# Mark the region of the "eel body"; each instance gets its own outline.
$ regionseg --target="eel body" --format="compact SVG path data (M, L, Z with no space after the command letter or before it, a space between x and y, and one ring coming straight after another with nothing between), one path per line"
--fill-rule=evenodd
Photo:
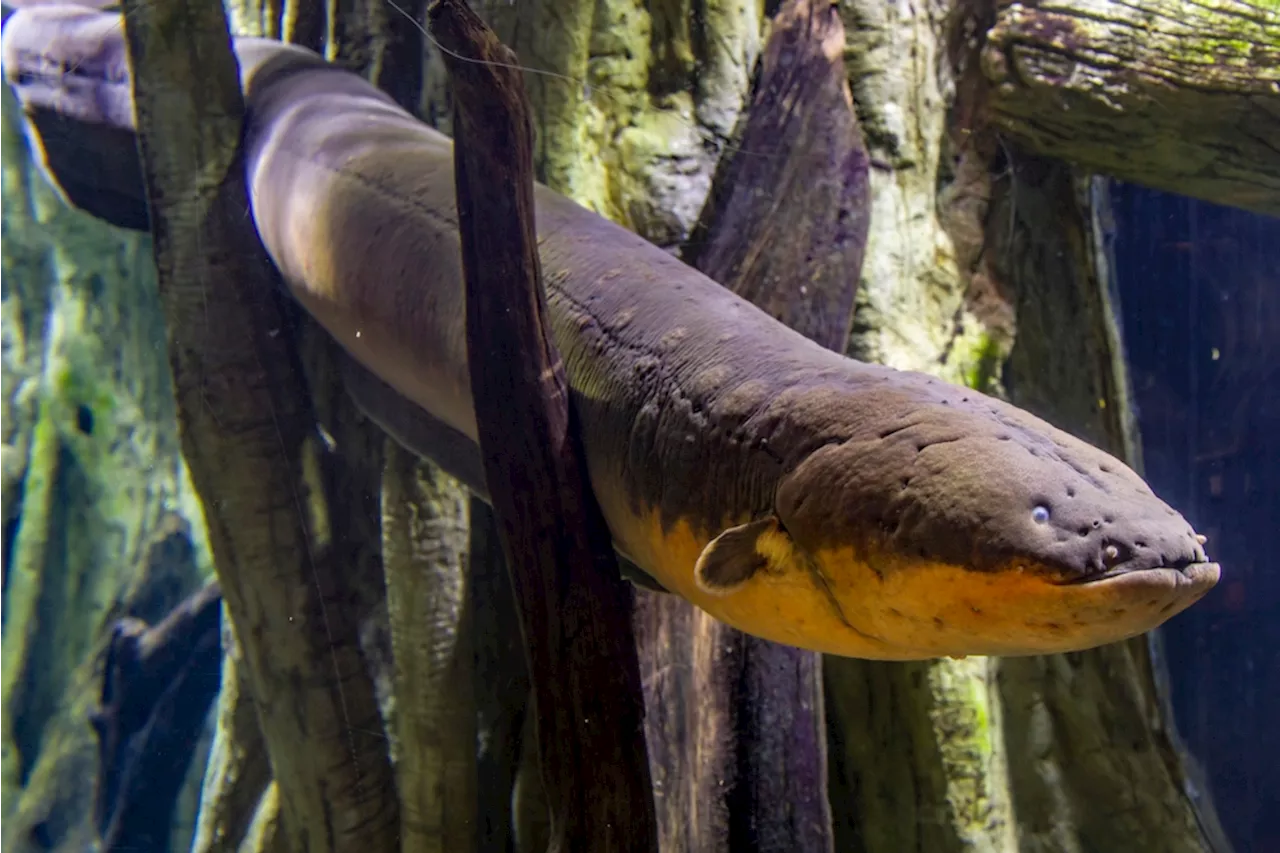
M1189 524L1119 460L1013 406L921 374L860 363L823 349L640 237L540 186L536 217L550 316L570 381L593 486L620 553L667 588L728 624L766 639L845 656L895 660L971 654L1035 654L1091 647L1146 632L1200 598L1220 576ZM244 37L235 41L247 103L244 150L254 223L291 294L352 357L347 384L361 407L413 450L441 460L483 494L466 358L463 288L450 140L411 117L365 81L297 47ZM15 12L4 28L4 66L44 147L46 168L73 203L121 225L146 228L146 208L137 165L110 160L133 134L127 67L117 15L67 7L41 6Z

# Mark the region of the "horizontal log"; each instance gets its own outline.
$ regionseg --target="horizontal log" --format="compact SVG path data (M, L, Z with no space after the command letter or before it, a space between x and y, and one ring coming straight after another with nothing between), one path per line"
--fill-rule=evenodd
M1280 7L1271 0L1046 0L1000 5L982 51L982 69L991 86L989 98L990 116L996 126L1036 153L1066 160L1085 168L1158 189L1269 214L1280 215Z

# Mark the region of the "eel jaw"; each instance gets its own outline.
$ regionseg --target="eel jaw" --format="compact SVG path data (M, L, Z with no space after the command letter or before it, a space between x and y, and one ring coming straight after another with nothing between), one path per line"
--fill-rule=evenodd
M1215 586L1221 576L1218 562L1192 562L1178 567L1157 567L1119 571L1065 582L1058 585L1081 607L1110 607L1115 617L1104 633L1119 635L1114 639L1125 639L1151 630L1191 606Z
M839 655L903 660L974 655L1018 656L1079 651L1125 640L1151 630L1197 601L1218 582L1220 571L1217 563L1196 562L1177 567L1135 568L1082 578L1067 578L1047 565L1018 560L993 570L980 571L947 563L905 559L897 555L869 560L856 557L851 548L816 555L831 593L839 602L839 612L847 632L832 630L824 639L822 651ZM867 639L872 638L881 646L877 653L867 654Z

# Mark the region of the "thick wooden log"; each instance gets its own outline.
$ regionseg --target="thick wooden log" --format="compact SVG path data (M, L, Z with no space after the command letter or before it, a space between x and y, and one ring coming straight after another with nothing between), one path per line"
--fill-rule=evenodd
M788 0L778 11L762 58L761 71L740 140L731 148L715 181L703 220L691 236L685 255L688 262L785 323L829 349L842 352L847 345L853 321L855 297L868 236L870 211L869 158L854 109L842 61L846 31L835 6L811 0Z
M455 153L458 211L466 292L468 359L487 483L509 561L533 684L539 753L550 818L552 851L657 851L657 837L643 725L643 699L626 592L613 553L611 539L587 478L562 362L548 328L534 220L532 126L517 59L461 0L442 0L430 9L432 34L448 52L446 62L456 96Z
M140 150L147 190L161 300L165 312L183 450L204 505L210 543L225 601L243 650L277 787L285 835L292 851L380 851L397 849L398 802L372 683L359 647L356 574L331 552L316 552L303 501L300 449L313 421L279 299L275 275L245 212L248 202L239 151L244 104L222 4L200 0L160 4L125 0L124 15Z
M473 656L471 623L474 598L466 565L469 526L468 501L452 479L435 467L423 465L411 454L387 439L382 485L382 553L386 579L388 616L393 654L395 758L402 817L401 849L429 853L475 850L477 818L476 762L477 722L473 691Z
M834 5L814 0L787 0L778 11L762 57L761 71L740 141L713 184L706 229L697 229L690 240L689 260L702 271L825 347L840 352L847 345L869 228L869 159L843 70L844 26ZM728 793L728 850L817 852L833 850L832 814L827 791L828 766L821 655L743 635L699 613L693 618L707 626L713 646L725 650L719 678L738 682L720 695L728 700L727 715L735 735L734 789Z
M685 250L686 261L829 349L842 351L848 339L869 223L868 159L843 70L844 27L834 6L807 0L788 0L777 12L742 135L721 166L708 205ZM638 623L652 718L648 721L656 777L663 781L658 795L664 851L789 851L820 853L834 847L827 792L827 754L820 655L754 638L719 623L676 597L642 592Z
M1207 797L1203 796L1178 742L1157 680L1159 663L1151 653L1151 634L1073 654L997 659L1003 737L1009 752L1007 783L1022 853L1063 850L1123 850L1132 853L1193 853L1229 850ZM1012 146L1008 153L1011 180L999 183L993 196L986 240L995 277L1009 288L1020 330L1003 372L1011 400L1137 465L1141 461L1114 290L1103 219L1110 217L1104 182L1083 180L1066 164L1028 155Z
M1280 216L1280 7L1270 0L1045 0L1038 2L1000 4L982 52L982 70L992 84L989 105L994 123L1034 153L1066 160L1090 170L1159 189Z

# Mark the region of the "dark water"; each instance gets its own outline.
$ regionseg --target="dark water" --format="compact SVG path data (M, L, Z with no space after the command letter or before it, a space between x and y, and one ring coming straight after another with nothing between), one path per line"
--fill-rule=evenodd
M1186 743L1205 770L1218 813L1237 851L1280 851L1280 591L1280 220L1119 184L1113 190L1116 224L1115 256L1127 346L1149 482L1209 538L1209 555L1223 564L1223 580L1203 601L1166 625L1164 635L1178 726Z

